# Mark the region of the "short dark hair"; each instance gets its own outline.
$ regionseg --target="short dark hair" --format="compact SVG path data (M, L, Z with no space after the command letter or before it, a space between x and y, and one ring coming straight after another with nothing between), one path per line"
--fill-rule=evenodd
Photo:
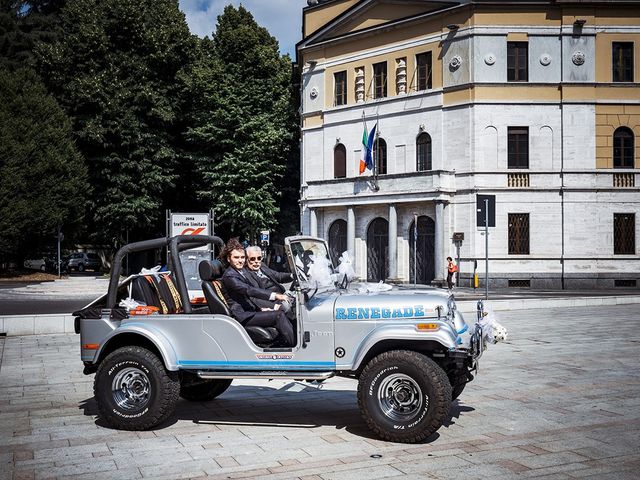
M447 257L448 262L449 261L452 261L453 260L452 257Z

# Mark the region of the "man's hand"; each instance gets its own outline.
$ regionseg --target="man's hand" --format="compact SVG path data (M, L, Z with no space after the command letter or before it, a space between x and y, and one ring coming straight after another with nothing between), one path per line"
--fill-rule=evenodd
M276 293L275 296L275 300L282 301L289 301L289 297L285 294Z

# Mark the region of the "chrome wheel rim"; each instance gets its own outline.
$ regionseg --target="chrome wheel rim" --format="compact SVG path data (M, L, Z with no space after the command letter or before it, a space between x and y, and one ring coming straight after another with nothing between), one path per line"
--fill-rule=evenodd
M397 373L387 376L381 383L378 389L378 401L383 413L389 418L395 421L410 421L419 414L425 402L420 386L410 377L404 374Z
M142 370L132 367L128 367L117 373L112 382L112 393L114 401L121 409L129 411L132 410L138 410L146 406L149 401L151 392L151 385L148 377Z

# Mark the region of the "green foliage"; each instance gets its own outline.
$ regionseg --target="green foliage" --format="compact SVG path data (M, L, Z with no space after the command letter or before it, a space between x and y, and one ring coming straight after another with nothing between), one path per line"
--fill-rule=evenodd
M291 65L288 58L279 55L277 42L265 28L258 26L250 13L242 7L227 6L220 17L213 39L202 42L198 58L184 78L187 95L193 99L190 103L189 126L186 137L192 152L199 179L197 185L198 198L215 208L217 222L223 222L233 233L252 236L262 227L274 227L279 209L280 183L284 171L291 139L296 128L291 115Z
M60 21L58 14L65 0L34 0L28 1L6 0L0 0L0 68L13 70L20 67L31 66L33 62L33 48L40 43L51 43L61 36Z
M52 44L41 44L37 50L39 69L48 86L72 118L76 139L88 165L94 194L90 199L91 211L97 234L108 239L121 237L125 229L148 231L162 219L163 197L172 190L180 168L180 153L175 141L181 125L176 109L178 90L177 76L184 66L190 64L196 43L175 0L69 0L61 14L64 37Z
M14 72L0 72L0 134L0 251L16 255L35 250L37 245L54 244L53 235L58 224L65 226L65 231L68 235L81 221L84 211L85 197L88 190L86 169L73 141L69 121L55 100L49 95L33 70L20 69Z

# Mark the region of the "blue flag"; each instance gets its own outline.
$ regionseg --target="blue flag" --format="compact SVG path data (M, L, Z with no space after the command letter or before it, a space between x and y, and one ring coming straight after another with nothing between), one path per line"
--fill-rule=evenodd
M375 133L377 129L377 122L369 133L368 139L366 147L365 160L366 168L372 171L374 166L373 163L373 149L375 138Z

